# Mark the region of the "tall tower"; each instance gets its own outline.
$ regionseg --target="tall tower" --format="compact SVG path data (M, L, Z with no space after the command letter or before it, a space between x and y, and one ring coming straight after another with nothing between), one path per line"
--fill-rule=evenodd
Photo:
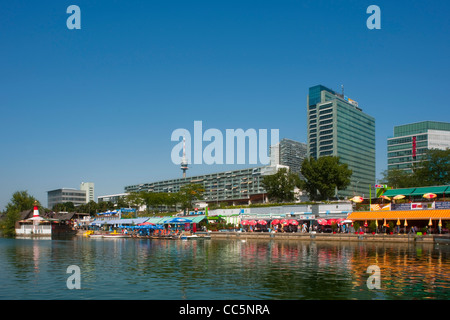
M185 137L183 137L183 156L181 160L181 169L183 173L183 178L187 177L186 176L186 172L188 169L188 162L186 156L186 150L185 141Z
M375 119L362 111L357 102L326 87L320 85L309 88L307 102L308 156L316 159L323 156L339 156L341 162L346 163L353 172L350 185L346 190L339 190L338 196L352 197L354 190L358 190L360 195L368 196L372 187L375 183Z

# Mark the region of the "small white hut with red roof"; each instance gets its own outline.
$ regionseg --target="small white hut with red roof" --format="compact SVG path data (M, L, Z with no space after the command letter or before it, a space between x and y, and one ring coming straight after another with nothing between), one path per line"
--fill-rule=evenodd
M40 216L38 206L35 202L33 210L33 216L27 219L18 221L18 227L16 227L16 235L37 235L50 236L52 233L52 226L50 221Z

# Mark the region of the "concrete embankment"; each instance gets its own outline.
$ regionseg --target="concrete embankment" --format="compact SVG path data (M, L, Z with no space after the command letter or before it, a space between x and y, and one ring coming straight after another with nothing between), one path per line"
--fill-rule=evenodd
M448 240L450 240L449 236L443 235L424 235L420 236L412 234L408 235L365 234L343 234L321 233L312 234L308 233L269 233L247 232L210 232L211 239L236 239L245 240L249 239L262 240L279 240L302 241L324 241L328 242L345 241L370 242L406 242L429 243L444 243Z

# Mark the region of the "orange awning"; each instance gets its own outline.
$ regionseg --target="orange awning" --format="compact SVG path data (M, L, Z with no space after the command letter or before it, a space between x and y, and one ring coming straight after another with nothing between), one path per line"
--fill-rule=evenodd
M377 219L379 220L383 219L392 220L405 219L416 220L441 219L450 219L450 209L431 210L427 210L419 210L379 211L369 211L353 212L346 218L352 220L373 220Z

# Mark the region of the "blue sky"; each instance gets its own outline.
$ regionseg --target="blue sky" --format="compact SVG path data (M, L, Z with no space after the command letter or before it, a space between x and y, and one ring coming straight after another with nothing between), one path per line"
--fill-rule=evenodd
M280 129L280 137L306 142L306 98L309 88L320 83L337 91L344 85L347 96L358 101L363 111L376 118L377 178L386 167L386 139L393 134L393 126L425 120L449 121L450 57L449 21L450 3L433 1L234 1L90 1L72 0L68 1L14 1L3 3L0 9L0 103L1 111L0 134L0 210L4 207L16 190L27 190L46 206L48 190L64 187L78 188L82 180L95 182L96 196L123 192L126 185L179 177L182 171L171 162L170 153L176 143L169 140L174 129L183 128L193 131L194 120L202 120L204 129ZM366 7L376 3L381 9L381 30L368 30ZM81 8L81 30L68 30L66 8L73 3ZM189 168L188 175L235 169L243 166L220 166L196 165Z

